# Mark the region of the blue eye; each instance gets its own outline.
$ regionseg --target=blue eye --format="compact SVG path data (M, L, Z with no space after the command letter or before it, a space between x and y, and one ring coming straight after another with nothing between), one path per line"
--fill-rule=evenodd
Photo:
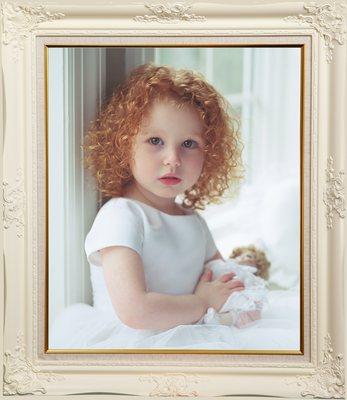
M198 147L198 143L195 141L190 139L183 141L183 147L187 148L189 149Z
M150 137L152 138L148 139L148 142L153 145L156 145L163 144L163 142L160 138L156 137Z

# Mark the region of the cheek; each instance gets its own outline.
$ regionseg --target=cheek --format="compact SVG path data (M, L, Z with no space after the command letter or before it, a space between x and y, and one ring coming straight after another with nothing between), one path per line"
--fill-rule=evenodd
M137 149L139 150L135 151L134 158L134 169L140 172L142 171L151 169L155 161L155 156L152 151L148 151L144 149Z
M194 156L195 157L190 157L187 163L190 169L196 173L200 173L203 167L204 161L204 155L201 153L199 153Z

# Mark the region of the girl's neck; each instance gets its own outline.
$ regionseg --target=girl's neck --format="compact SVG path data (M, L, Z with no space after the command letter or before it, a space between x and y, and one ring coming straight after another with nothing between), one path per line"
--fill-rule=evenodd
M185 215L184 210L175 202L175 198L161 198L141 188L137 185L133 183L124 191L124 197L139 201L167 214L176 215Z

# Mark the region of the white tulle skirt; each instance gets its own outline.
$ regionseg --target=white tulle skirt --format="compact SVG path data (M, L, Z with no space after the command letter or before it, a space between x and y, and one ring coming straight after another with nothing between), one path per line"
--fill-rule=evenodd
M270 291L268 295L268 305L263 311L261 319L239 329L233 326L217 325L181 325L165 331L150 331L131 329L97 310L93 307L85 304L76 304L67 308L58 316L50 330L49 339L49 349L87 349L164 348L207 349L214 350L218 349L237 350L298 350L300 346L300 319L299 294L297 289L282 291Z

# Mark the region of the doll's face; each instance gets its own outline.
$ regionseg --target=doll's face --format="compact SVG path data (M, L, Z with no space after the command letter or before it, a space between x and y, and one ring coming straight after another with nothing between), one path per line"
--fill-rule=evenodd
M233 259L239 264L244 265L256 266L256 259L255 254L254 252L250 250L246 250L238 256Z
M205 142L202 136L203 126L200 116L193 107L186 105L180 107L171 100L161 100L153 104L148 115L141 124L139 132L134 141L133 152L134 161L132 167L132 171L136 185L148 196L154 201L156 197L160 198L173 199L179 194L192 187L197 181L202 171L204 160L204 154L203 150Z

